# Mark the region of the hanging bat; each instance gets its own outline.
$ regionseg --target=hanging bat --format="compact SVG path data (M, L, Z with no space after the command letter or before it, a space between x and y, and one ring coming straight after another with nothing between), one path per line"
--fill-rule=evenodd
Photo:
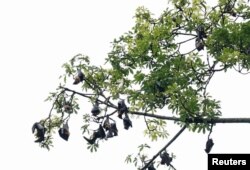
M124 118L123 117L123 121L124 129L128 130L130 126L131 128L132 126L132 122L129 118L127 114L126 114Z
M211 150L214 144L212 139L208 139L206 143L205 153L206 151L206 153L210 153Z
M116 123L111 123L106 136L107 138L111 138L115 136L118 136L118 130L116 126Z
M103 124L103 128L107 131L110 130L111 126L109 119L109 116L107 116Z
M74 78L74 80L73 84L76 85L84 80L85 77L81 70L79 70L78 69L77 74Z
M73 110L72 106L70 102L66 102L63 106L65 112L70 113L74 112L73 111Z
M148 166L148 170L156 170L153 163L152 163Z
M84 139L90 144L94 144L95 142L98 138L103 139L106 137L105 131L104 130L102 126L100 125L99 127L93 134L90 138L88 138L84 136Z
M91 112L93 116L97 116L99 113L100 115L100 111L101 112L99 107L98 104L95 104L92 109Z
M62 128L61 127L58 131L60 137L65 140L68 141L69 135L70 135L68 123L65 123Z
M114 136L112 130L108 130L106 137L108 138L112 138Z
M118 103L118 116L121 120L122 118L123 113L127 113L128 111L128 109L125 103L124 98L122 101L121 99Z
M45 137L46 128L44 128L44 127L41 123L37 122L33 124L32 129L32 133L35 133L36 130L36 134L37 140L33 141L35 142L38 142L39 143L43 141L44 141Z
M103 125L99 125L99 127L97 131L98 133L98 138L103 139L106 137L105 131L104 130L102 126Z
M198 51L200 51L204 49L204 44L202 39L198 38L195 40L195 46Z
M84 139L90 144L94 144L97 138L98 138L97 135L98 137L98 132L94 132L92 136L89 138L88 138L84 136Z
M110 128L112 131L114 136L118 136L118 130L116 126L116 123L111 123L111 127Z
M163 166L165 163L168 167L172 161L172 157L170 157L168 153L165 151L164 152L160 154L161 162L160 162Z
M199 25L196 29L196 32L199 39L207 38L207 36L203 25Z

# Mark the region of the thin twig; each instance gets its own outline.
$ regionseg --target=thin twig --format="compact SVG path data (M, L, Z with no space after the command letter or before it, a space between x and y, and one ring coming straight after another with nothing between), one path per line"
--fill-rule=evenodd
M175 43L179 45L187 42L192 40L196 38L197 37L192 37L192 38L179 42Z

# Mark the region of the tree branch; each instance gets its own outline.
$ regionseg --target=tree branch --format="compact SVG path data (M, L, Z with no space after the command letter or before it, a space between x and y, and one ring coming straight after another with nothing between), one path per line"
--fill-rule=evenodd
M218 123L250 123L250 118L215 118L211 119L207 118L188 118L184 121L187 123L207 123L211 124ZM154 114L144 113L146 112L129 111L130 114L138 115L140 116L144 116L161 119L166 120L181 122L184 122L181 118L177 117L170 116L166 116ZM85 94L69 89L65 87L59 87L67 91L74 92L74 93L83 97L90 98L89 94ZM107 106L112 108L114 109L118 109L118 107L117 106L112 104L112 105L104 101L99 101L103 104L106 104ZM112 116L116 111L111 114Z
M250 123L250 118L215 118L211 119L207 118L187 118L185 121L185 122L190 123L207 123L211 124L218 123ZM137 112L133 111L135 112L129 112L132 114L144 116L155 118L174 121L180 122L182 122L184 121L177 117L165 116L153 114L150 114L142 112Z
M187 42L192 40L196 38L197 37L192 37L192 38L179 42L175 43L179 45Z
M66 91L72 92L78 95L86 98L91 99L91 96L95 95L93 94L86 94L78 92L74 90L72 90L68 88L61 86L58 88L64 89ZM98 99L97 100L97 101L103 104L104 104L109 107L116 108L118 108L116 106L111 103L107 101L102 101ZM106 100L108 99L104 96L104 97Z
M160 154L161 153L166 150L166 148L172 144L179 136L186 128L186 126L183 126L180 130L167 144L155 155L154 155L152 159L148 162L147 163L141 170L146 170L147 167L157 158Z

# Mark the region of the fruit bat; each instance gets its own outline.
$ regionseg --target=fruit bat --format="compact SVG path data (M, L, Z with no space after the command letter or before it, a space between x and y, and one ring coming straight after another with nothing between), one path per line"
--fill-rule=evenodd
M195 41L195 46L198 51L200 51L204 49L204 44L202 40L203 39L197 38Z
M78 69L77 74L74 78L74 80L73 84L76 85L84 80L85 77L81 70L79 70Z
M208 153L210 152L214 144L212 139L208 139L206 143L206 145L205 152Z
M65 112L70 113L74 112L73 111L71 104L68 102L66 103L65 103L63 107Z
M99 107L98 104L95 104L92 109L91 112L93 116L97 116L99 113L100 115L100 111L101 112Z
M101 139L105 138L106 135L104 130L102 126L103 125L99 125L98 132L97 130L98 134L98 137Z
M33 124L32 129L32 133L35 133L36 130L36 134L37 140L34 141L36 142L40 142L44 141L45 137L44 134L45 136L46 128L44 128L44 126L40 123L37 122Z
M126 105L124 100L120 100L118 103L118 116L121 120L122 118L123 113L127 113L128 111L128 109Z
M162 153L160 153L161 162L160 162L163 166L165 163L168 167L172 161L172 157L170 157L168 153L165 151Z
M103 128L107 131L110 130L111 126L109 119L109 117L108 115L103 124Z
M111 129L112 131L114 136L118 136L118 130L116 126L116 123L111 123L110 131Z
M153 163L152 163L148 166L148 170L156 170Z
M62 128L61 127L58 131L60 137L67 141L68 141L69 135L70 135L68 123L65 123Z
M108 130L106 137L108 138L112 138L114 136L112 130Z
M97 138L96 136L96 132L94 132L92 136L90 137L92 138L88 138L84 136L83 136L86 141L90 144L92 144L90 145L94 144Z
M196 32L199 39L207 38L207 36L205 32L204 26L203 25L199 25L196 29Z
M115 136L118 136L118 130L116 126L116 123L111 123L107 133L107 137L106 135L107 138L111 138Z
M123 119L123 121L124 129L128 130L130 128L128 127L132 127L132 122L129 118L127 114L126 115Z
M90 138L90 139L84 136L84 139L90 144L94 144L95 142L98 138L102 139L106 137L105 131L104 130L102 126L100 125L99 127L93 134Z

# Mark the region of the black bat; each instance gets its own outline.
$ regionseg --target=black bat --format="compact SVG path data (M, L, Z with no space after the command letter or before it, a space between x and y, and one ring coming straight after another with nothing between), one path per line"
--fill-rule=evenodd
M85 77L81 70L79 70L78 69L77 74L74 78L74 80L73 84L76 85L84 80Z
M207 36L203 25L199 25L196 29L196 32L199 39L207 38Z
M128 130L130 128L128 127L132 127L132 122L129 118L127 114L126 115L123 119L123 121L124 129Z
M153 163L152 163L148 166L148 170L156 170Z
M118 130L116 126L116 123L111 123L111 127L110 128L112 131L114 136L118 136Z
M64 111L68 113L72 113L73 111L73 107L72 109L71 103L68 102L63 105Z
M112 130L108 130L107 134L106 135L107 138L112 138L114 136Z
M90 138L88 138L84 136L84 139L90 144L94 144L98 138L102 139L106 137L105 131L104 130L102 126L100 125L99 127L93 134Z
M103 128L107 131L110 130L111 126L109 119L109 116L107 116L103 124Z
M88 138L84 136L84 139L90 144L94 144L96 140L98 137L97 138L98 134L97 136L98 132L94 132L92 136L90 137L92 138Z
M67 123L63 125L63 127L58 130L59 136L63 139L67 141L68 141L68 139L70 135L68 123Z
M36 134L37 140L34 141L39 143L43 141L44 141L45 137L46 128L44 128L44 127L41 123L37 122L33 124L32 129L32 133L35 133L36 130Z
M195 46L198 51L200 51L204 49L204 44L202 39L198 38L195 40Z
M205 153L206 151L206 153L210 153L211 150L214 144L212 139L208 139L206 143Z
M100 115L100 111L101 112L99 107L98 104L95 104L92 109L91 112L93 116L97 116L99 113Z
M128 109L126 105L124 100L120 100L118 103L118 116L121 120L122 118L122 116L123 114L128 112Z
M170 157L168 153L165 151L164 152L160 154L161 162L160 162L163 166L165 163L168 167L172 161L172 157Z
M111 138L115 136L118 136L118 130L116 126L116 123L111 123L108 130L106 137L109 138Z

